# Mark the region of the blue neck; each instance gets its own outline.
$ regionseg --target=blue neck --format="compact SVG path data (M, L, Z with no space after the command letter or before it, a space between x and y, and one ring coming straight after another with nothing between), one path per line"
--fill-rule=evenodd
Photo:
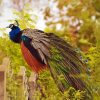
M14 39L16 39L21 30L20 29L20 28L16 26L14 27L13 27L11 31L10 30L9 35L10 39L14 41Z

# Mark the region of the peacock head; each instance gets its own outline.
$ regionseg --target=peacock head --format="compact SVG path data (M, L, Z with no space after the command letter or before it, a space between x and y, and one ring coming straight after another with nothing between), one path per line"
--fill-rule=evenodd
M19 26L18 21L15 20L15 23L8 25L10 26L6 27L11 29L10 33L9 31L9 36L12 41L14 41L18 38L18 34L19 35L21 30L20 30Z

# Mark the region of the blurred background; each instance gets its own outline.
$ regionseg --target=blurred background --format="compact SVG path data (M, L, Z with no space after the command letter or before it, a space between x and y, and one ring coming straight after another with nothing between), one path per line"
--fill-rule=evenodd
M63 94L59 92L48 71L46 71L40 75L37 86L34 86L34 73L31 72L27 65L21 57L21 55L20 46L11 42L8 37L8 32L11 30L4 28L7 26L15 20L19 20L18 21L20 25L21 29L30 28L36 28L42 30L46 32L51 32L63 38L72 45L81 56L81 60L87 65L87 72L85 76L84 74L84 79L89 85L92 90L94 100L99 100L100 98L100 44L100 0L0 0L0 63L2 64L4 58L8 58L9 59L9 63L6 68L7 69L6 82L6 94L7 100L85 100L83 99L82 99L84 93L79 91L74 90L73 87L72 87ZM20 76L24 77L20 79L22 81L19 81L19 76Z

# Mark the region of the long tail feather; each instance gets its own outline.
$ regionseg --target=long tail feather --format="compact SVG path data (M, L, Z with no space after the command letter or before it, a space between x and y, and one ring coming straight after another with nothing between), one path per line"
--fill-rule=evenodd
M91 93L86 83L81 79L80 74L84 73L86 69L85 65L82 62L79 58L79 56L71 46L62 39L52 34L49 34L49 37L51 45L52 45L51 50L50 52L52 56L48 60L49 65L51 74L55 81L59 89L63 92L67 90L68 88L72 86L73 87L77 90L82 90L87 92L90 96L90 97L87 97L88 99L86 100L92 100L92 95L91 94ZM89 99L90 98L91 98L91 99Z

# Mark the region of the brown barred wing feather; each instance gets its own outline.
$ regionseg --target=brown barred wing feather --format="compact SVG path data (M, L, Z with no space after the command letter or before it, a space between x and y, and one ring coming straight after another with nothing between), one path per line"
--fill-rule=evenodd
M50 57L49 49L50 45L50 41L47 35L45 35L47 34L43 32L43 31L35 29L26 29L24 30L23 31L23 35L24 35L31 39L31 44L33 48L37 50L40 57L42 61L46 64L47 64L47 62L46 58L49 57Z

